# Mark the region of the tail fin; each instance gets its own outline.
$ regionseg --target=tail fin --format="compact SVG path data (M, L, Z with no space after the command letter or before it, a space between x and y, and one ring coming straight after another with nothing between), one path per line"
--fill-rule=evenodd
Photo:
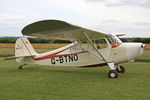
M35 56L37 53L36 52L27 38L19 38L16 40L15 47L15 57L19 57L30 56Z

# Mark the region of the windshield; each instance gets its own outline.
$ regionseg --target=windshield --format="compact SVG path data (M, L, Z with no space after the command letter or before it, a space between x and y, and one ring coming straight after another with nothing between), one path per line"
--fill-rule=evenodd
M109 33L109 37L112 43L115 44L119 44L123 42L116 36L111 34L110 34Z

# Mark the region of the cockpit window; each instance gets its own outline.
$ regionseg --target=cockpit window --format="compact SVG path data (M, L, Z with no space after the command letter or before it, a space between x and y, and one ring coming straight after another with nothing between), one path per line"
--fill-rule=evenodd
M108 47L107 43L105 39L99 39L95 40L95 42L97 49L107 48Z
M111 42L111 43L115 44L119 44L123 42L117 37L117 36L109 34L109 38Z

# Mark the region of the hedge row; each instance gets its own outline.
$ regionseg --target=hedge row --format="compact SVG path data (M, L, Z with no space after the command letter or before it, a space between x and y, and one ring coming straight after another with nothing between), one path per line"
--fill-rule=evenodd
M47 39L33 38L28 38L31 43L72 43L70 41L64 40L53 40ZM18 39L17 38L7 37L5 38L0 38L0 43L16 43L14 42Z

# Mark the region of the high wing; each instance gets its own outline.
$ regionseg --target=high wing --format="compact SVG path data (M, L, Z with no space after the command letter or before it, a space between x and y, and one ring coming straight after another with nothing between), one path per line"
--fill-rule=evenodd
M42 20L44 21L39 21L28 25L25 27L24 27L22 31L23 35L34 36L41 37L39 38L52 39L58 39L74 41L78 41L83 42L87 41L87 39L84 34L85 33L89 36L91 40L93 40L101 38L107 36L107 34L105 33L95 31L81 27L73 25L63 21L57 20Z

